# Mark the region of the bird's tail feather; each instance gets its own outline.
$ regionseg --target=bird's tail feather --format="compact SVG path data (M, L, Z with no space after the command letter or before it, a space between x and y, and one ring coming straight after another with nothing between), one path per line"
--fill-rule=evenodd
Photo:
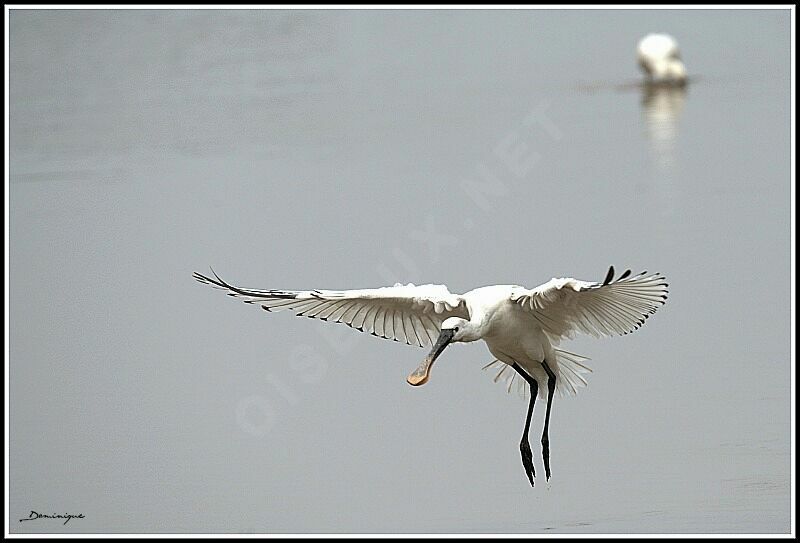
M556 389L561 396L577 394L577 389L588 385L585 376L593 371L583 363L591 359L590 358L560 349L554 349L556 356ZM496 382L503 381L508 394L515 390L522 398L529 397L529 385L515 370L505 363L499 360L495 360L483 367L484 370L492 368L499 370L492 381ZM546 385L541 383L539 389L540 394L545 395Z

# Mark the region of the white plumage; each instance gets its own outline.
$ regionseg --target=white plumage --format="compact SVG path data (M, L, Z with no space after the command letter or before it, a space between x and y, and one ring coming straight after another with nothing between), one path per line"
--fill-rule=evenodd
M652 33L644 37L637 46L637 52L638 64L645 74L649 81L656 83L665 83L684 84L687 78L686 70L681 58L677 42L672 36L666 34Z
M242 299L245 303L258 305L269 312L291 310L297 315L345 324L358 330L383 338L423 347L432 345L439 333L443 319L452 316L469 317L463 297L450 293L445 285L399 285L370 289L338 291L330 290L263 290L243 289L227 284L215 275L215 280L196 273L194 277L199 281L227 290L229 295Z
M432 351L408 378L409 383L416 386L427 382L434 362L449 343L483 340L496 359L484 368L499 368L495 381L505 377L510 391L517 375L524 388L536 386L538 394L531 395L530 414L537 396L547 397L548 405L543 441L545 465L549 479L549 449L547 431L552 394L555 390L573 394L586 383L585 376L590 370L584 363L588 358L557 348L561 340L583 333L597 337L627 334L639 328L666 300L668 286L663 275L642 273L632 276L629 269L614 281L614 270L611 266L603 283L566 278L555 278L533 289L515 285L497 285L478 288L464 294L453 294L443 285L407 285L357 290L258 290L239 288L225 282L214 273L212 278L195 272L194 277L200 282L225 290L228 294L270 312L288 310L298 315L344 324L379 337L422 347L432 346ZM525 454L530 413L523 438L523 463L533 485L533 466Z

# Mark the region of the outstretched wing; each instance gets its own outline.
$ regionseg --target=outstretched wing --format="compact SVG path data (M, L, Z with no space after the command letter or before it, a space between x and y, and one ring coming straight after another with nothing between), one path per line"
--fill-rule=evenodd
M556 278L533 289L520 289L512 293L511 299L533 315L552 339L571 338L579 331L596 337L627 334L639 328L656 309L665 303L668 291L665 278L658 273L647 275L646 271L632 277L629 269L613 281L614 270L612 265L603 283L589 282L568 278Z
M338 291L324 290L297 291L293 290L255 290L236 287L225 282L212 271L214 279L195 272L193 276L198 281L227 291L227 295L242 299L245 303L258 305L268 312L290 310L297 315L345 324L362 332L367 332L379 337L422 347L433 345L440 332L441 323L447 318L453 316L470 318L463 296L450 293L445 285L400 285L371 289Z

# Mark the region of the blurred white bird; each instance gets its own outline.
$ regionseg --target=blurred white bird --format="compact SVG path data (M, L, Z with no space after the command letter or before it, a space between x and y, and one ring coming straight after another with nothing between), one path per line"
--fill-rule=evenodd
M373 289L338 291L254 290L235 287L222 280L212 271L214 279L194 272L195 280L227 291L228 295L259 306L268 312L290 310L301 316L336 322L379 337L422 347L432 346L431 352L407 378L409 385L420 386L428 381L432 365L450 343L483 340L496 360L485 367L501 366L495 381L510 367L530 386L530 401L520 447L522 462L531 485L535 476L528 436L535 400L540 395L544 398L544 389L538 383L547 384L547 408L541 442L546 476L550 478L549 445L548 429L554 390L571 393L587 383L583 376L591 370L582 363L589 359L554 347L564 338L572 338L578 331L598 337L627 334L639 328L666 300L668 286L663 275L643 272L633 277L628 269L615 281L613 265L603 282L589 282L568 278L557 278L533 289L515 285L498 285L479 288L462 295L451 294L445 285L400 285Z
M639 43L637 48L638 64L645 74L648 82L674 84L681 85L686 83L687 76L685 67L680 57L680 53L677 42L671 35L652 33L644 37Z

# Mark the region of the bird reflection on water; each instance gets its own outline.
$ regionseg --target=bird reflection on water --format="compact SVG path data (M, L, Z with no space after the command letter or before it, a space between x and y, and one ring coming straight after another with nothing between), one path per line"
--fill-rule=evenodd
M679 130L679 123L686 99L687 85L655 83L646 83L641 86L642 97L641 102L644 121L648 140L657 165L664 170L672 169L675 163L675 147Z

